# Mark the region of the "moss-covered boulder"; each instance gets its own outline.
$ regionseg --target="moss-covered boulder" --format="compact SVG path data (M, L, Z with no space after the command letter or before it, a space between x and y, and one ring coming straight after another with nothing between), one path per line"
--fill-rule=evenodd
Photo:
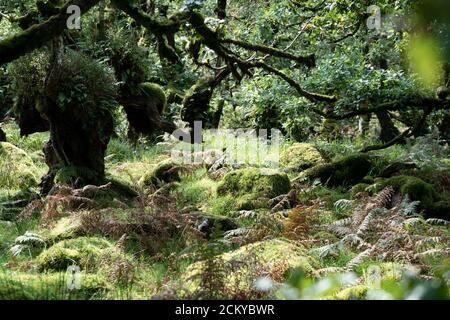
M56 241L73 238L82 234L81 227L81 218L77 215L70 215L72 216L62 218L58 220L54 226L50 229L46 238L50 241Z
M188 214L195 222L196 227L197 225L197 230L204 234L208 238L222 235L224 232L238 228L237 223L232 219L228 217L217 215L206 214L202 212L196 211L198 212L192 212Z
M388 179L382 182L378 188L380 190L386 187L390 186L394 188L394 190L399 192L404 195L408 195L410 200L415 201L420 201L422 208L429 208L433 206L438 197L432 185L423 181L423 180L416 177L401 175L403 176L395 176Z
M332 296L331 295L330 299L343 300L365 300L368 289L367 285L360 284L362 285L357 285L346 288L342 290L341 290Z
M74 239L64 240L57 243L41 253L35 260L38 271L65 271L69 265L77 265L83 270L92 270L96 268L105 250L113 248L112 244L108 240L92 237L82 237Z
M0 142L0 184L2 188L11 189L24 189L24 188L37 186L38 183L39 171L30 156L23 150L10 143L4 142Z
M225 195L230 194L236 196L243 196L249 194L254 195L254 198L262 197L271 198L288 193L291 187L290 180L286 174L270 170L263 170L255 168L248 168L246 169L242 169L230 172L224 176L217 188L218 195Z
M111 289L106 278L96 274L87 274L83 272L80 273L80 288L76 290L69 290L67 286L67 272L38 274L18 273L17 272L11 273L7 273L0 273L0 296L2 300L54 300L77 299L91 299Z
M427 208L426 215L428 217L437 218L446 220L450 221L450 200L442 200L436 202L430 207Z
M140 181L141 184L147 186L160 186L166 183L175 182L180 181L180 171L183 169L180 165L174 162L170 159L160 161L156 166L151 172L143 176Z
M195 263L189 266L184 275L182 280L185 297L222 298L236 298L236 296L249 296L254 289L255 281L264 276L268 276L275 281L282 281L286 271L292 268L300 267L311 275L315 272L311 264L311 259L304 248L292 242L278 239L274 239L254 243L242 247L234 251L222 254L212 259ZM217 288L212 292L208 292L205 281L208 282L208 277L204 274L209 272L215 279L211 281L217 282Z
M327 164L321 164L313 167L305 171L302 175L311 181L318 180L322 183L333 187L342 186L351 186L361 181L370 171L372 167L371 161L368 155L360 153L362 154L354 154L343 158L335 162Z
M411 201L420 201L420 205L419 209L423 209L426 217L450 220L450 200L445 198L445 195L437 192L433 185L422 180L422 179L412 176L401 175L392 177L381 182L378 187L378 191L389 186L393 186L394 190L408 196Z
M318 151L312 144L306 143L294 143L294 144L282 152L280 159L280 163L286 170L291 171L298 171L307 169L313 166L318 164L323 161L321 154Z

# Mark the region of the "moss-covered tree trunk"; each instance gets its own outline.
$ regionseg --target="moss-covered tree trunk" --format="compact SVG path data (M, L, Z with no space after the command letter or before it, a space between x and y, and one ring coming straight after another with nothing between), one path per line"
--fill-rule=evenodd
M194 121L201 121L204 128L212 128L217 122L217 117L219 116L210 111L210 104L214 90L220 83L223 80L232 72L227 68L214 76L206 79L199 80L195 85L190 88L183 99L182 120L188 122L191 129L194 127Z
M45 106L40 114L48 121L50 128L50 141L44 148L47 163L50 169L48 173L41 182L41 188L44 193L48 192L52 185L57 169L65 170L65 176L68 182L77 187L89 184L100 184L104 182L105 172L104 156L113 130L113 119L109 112L96 111L90 115L82 111L83 109L76 105L70 105L62 109L57 103L59 92L59 84L62 80L61 73L64 56L63 42L62 37L58 37L52 41L52 55L50 59L50 67L45 82Z
M376 113L377 118L378 118L381 130L380 133L380 139L384 142L388 142L400 135L399 131L395 126L392 120L387 111L381 111Z

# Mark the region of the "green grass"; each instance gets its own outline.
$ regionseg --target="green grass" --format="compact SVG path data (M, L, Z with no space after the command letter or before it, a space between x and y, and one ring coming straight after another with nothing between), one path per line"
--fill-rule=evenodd
M205 206L211 199L215 197L215 190L218 183L208 177L206 169L200 169L191 174L187 175L183 175L181 181L175 190L177 196L178 206L182 208L188 205L194 206L199 208Z

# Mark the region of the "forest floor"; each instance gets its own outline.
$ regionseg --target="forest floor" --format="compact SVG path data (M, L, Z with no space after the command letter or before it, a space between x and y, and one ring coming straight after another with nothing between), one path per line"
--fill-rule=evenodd
M116 138L111 141L105 158L108 179L113 182L74 190L59 183L45 199L38 196L38 182L47 169L41 149L48 137L44 132L22 139L15 124L9 123L4 126L8 141L0 145L0 299L210 299L214 298L247 299L279 298L284 299L387 299L448 297L450 273L450 165L448 149L425 138L419 139L412 145L396 146L364 156L356 152L365 143L364 139L318 140L307 143L282 143L280 168L219 165L213 171L209 164L182 165L171 162L171 145L167 143L151 146L141 143L135 146ZM57 181L65 181L61 174Z

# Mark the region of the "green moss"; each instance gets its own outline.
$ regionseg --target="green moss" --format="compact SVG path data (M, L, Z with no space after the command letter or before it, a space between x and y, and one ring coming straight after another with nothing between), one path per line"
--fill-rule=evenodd
M280 162L282 166L288 169L299 170L303 170L311 167L319 163L323 160L321 155L313 145L306 143L295 143L282 153L280 158Z
M260 197L273 198L279 195L288 193L291 187L289 178L286 174L263 170L255 168L250 168L246 169L242 169L230 172L222 179L217 188L217 193L220 195L232 194L230 195L240 196L248 194L254 194L255 198Z
M208 121L208 113L211 99L213 92L211 86L210 79L201 79L187 91L184 97L182 102L183 106L181 111L182 119L187 122L192 126L195 120L202 121Z
M415 177L409 176L395 176L383 181L380 185L379 190L391 185L395 190L400 192L404 195L408 195L411 201L420 201L422 207L426 209L431 208L434 204L438 197L432 185L423 181L423 180Z
M354 154L332 163L319 165L306 170L303 175L312 181L318 179L324 184L332 186L348 186L353 185L361 181L371 170L371 162L367 154Z
M0 273L0 298L6 300L43 300L66 299L90 299L101 296L102 293L110 289L110 288L105 278L96 274L87 274L83 272L80 275L80 289L71 291L67 287L67 273L54 273L36 274L20 273L16 272L12 273Z
M445 197L450 200L450 189L448 186L448 181L450 181L450 170L446 169L442 170L430 169L422 169L420 170L411 169L402 171L402 175L414 176L423 180L424 181L433 185L435 190L443 196L441 197Z
M35 187L38 183L38 177L40 172L32 160L25 151L7 142L0 142L0 185L6 189L23 189L29 187Z
M175 182L180 181L180 177L178 167L179 169L179 165L174 162L170 159L159 162L154 169L148 174L144 175L141 179L140 183L146 186L159 186L165 183L171 182Z
M157 84L153 83L145 82L139 84L139 88L143 94L152 99L156 99L156 104L159 112L162 114L164 110L167 103L167 100L166 95L162 88Z
M332 299L343 300L363 300L365 299L368 288L366 285L357 285L347 288L346 288L333 295Z
M255 280L262 275L270 275L274 277L282 277L285 272L292 268L300 267L310 275L314 273L314 269L311 265L311 261L305 249L292 242L278 239L273 239L254 243L244 246L234 251L222 254L214 258L215 264L217 270L210 270L211 266L208 261L197 262L189 266L184 275L182 282L188 296L193 293L198 294L207 289L202 286L203 276L204 272L213 272L220 282L215 290L214 294L223 298L228 298L227 294L238 291L243 292L247 292L251 291Z
M221 215L230 216L230 211L234 211L237 210L236 205L236 198L231 195L226 195L224 196L214 197L208 200L208 211L212 212L214 214Z
M360 181L363 183L369 184L373 184L374 182L374 178L371 176L366 176Z
M95 269L102 255L102 251L112 247L111 243L106 240L94 237L90 238L86 237L75 238L77 239L64 240L57 243L48 249L43 251L36 259L35 262L39 271L59 271L66 270L69 265L77 265L84 270L90 270Z
M178 200L181 206L192 205L203 205L207 201L213 197L215 188L217 184L214 180L210 179L206 174L206 170L202 169L187 178L182 180L176 191L179 195Z
M80 235L81 231L80 232L81 223L80 219L74 215L69 217L64 217L57 221L50 231L47 238L51 241L57 241L65 239L69 239L74 237Z

